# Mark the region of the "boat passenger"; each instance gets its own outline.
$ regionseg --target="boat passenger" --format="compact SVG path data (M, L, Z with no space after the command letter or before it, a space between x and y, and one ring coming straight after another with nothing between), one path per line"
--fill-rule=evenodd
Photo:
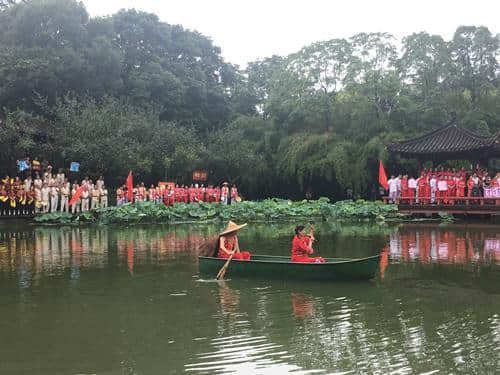
M240 251L238 242L237 233L238 230L246 226L247 224L238 225L230 220L228 224L224 231L220 233L218 241L218 258L227 259L234 251L233 259L246 260L250 260L251 255L250 252L244 251L245 252Z
M311 263L324 263L324 259L321 257L309 257L308 255L313 253L314 251L312 247L312 238L304 233L304 225L300 225L295 228L296 234L293 239L292 244L292 254L291 258L292 262Z

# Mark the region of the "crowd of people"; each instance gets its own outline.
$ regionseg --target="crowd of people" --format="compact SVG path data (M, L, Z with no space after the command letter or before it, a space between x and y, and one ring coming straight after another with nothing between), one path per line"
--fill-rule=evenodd
M388 180L389 200L390 203L400 202L405 203L428 204L452 204L463 203L471 198L478 197L493 198L500 198L500 172L493 177L485 170L478 165L474 170L467 171L463 168L459 170L439 168L422 170L420 176L416 178L412 176L404 175L393 176Z
M130 195L126 185L119 187L116 192L117 206L128 203L131 198L134 201L148 201L169 206L173 206L176 203L193 203L200 202L230 204L240 200L237 188L234 184L230 188L228 183L224 182L221 187L210 185L207 186L195 184L191 184L191 186L181 185L164 184L152 185L148 188L142 183L133 188Z
M9 216L32 215L39 212L43 213L54 212L70 212L74 213L83 212L96 208L108 206L108 191L105 186L102 176L94 182L86 176L82 181L70 183L62 168L55 174L50 164L44 169L27 174L22 178L18 176L14 177L7 175L0 180L0 216ZM78 194L78 199L70 206L71 198Z
M40 163L36 158L32 161L26 158L23 162L22 176L13 177L6 175L0 179L0 216L29 216L39 213L68 212L75 213L85 212L93 209L108 207L108 192L102 176L95 181L87 177L80 181L74 180L72 184L62 169L55 173L52 166L47 162ZM206 186L195 184L189 186L160 183L156 186L151 184L149 188L142 182L129 191L126 184L116 189L116 202L118 206L129 202L148 201L169 206L179 203L190 203L201 202L230 204L241 200L236 185L229 186L226 181L221 187L210 185Z

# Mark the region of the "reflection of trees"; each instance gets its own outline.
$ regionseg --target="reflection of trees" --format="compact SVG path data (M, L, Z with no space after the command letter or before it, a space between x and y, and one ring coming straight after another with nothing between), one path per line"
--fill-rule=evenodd
M257 366L280 371L323 369L329 373L347 371L357 373L424 372L438 371L468 374L466 364L478 373L490 373L495 369L500 331L498 288L500 282L498 269L488 262L490 249L495 249L495 231L402 226L389 240L388 249L398 261L387 268L383 282L341 283L334 284L231 280L223 284L195 281L196 265L195 250L202 241L218 230L199 227L158 227L117 228L110 227L40 228L17 233L0 233L0 278L13 279L0 284L0 290L8 302L0 307L2 313L0 353L31 353L30 361L60 364L59 373L77 373L69 363L94 363L93 372L152 373L194 371L204 372L241 371L258 372ZM338 233L329 237L325 231L320 241L331 247L353 237ZM12 297L12 285L39 287ZM369 241L358 241L357 247L375 246ZM244 241L250 242L253 236L250 232ZM78 288L68 288L68 283L78 284ZM273 236L268 247L276 242Z

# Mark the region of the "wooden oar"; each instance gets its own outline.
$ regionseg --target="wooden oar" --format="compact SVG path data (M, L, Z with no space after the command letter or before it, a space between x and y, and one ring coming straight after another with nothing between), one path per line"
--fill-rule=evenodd
M229 264L232 259L235 252L233 251L229 257L226 262L223 266L219 271L216 277L217 280L221 280L223 279Z

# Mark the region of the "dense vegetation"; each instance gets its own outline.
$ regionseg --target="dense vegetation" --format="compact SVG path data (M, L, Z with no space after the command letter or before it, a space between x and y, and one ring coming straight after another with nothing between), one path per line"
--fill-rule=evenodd
M227 222L229 220L257 222L268 222L288 220L330 220L337 219L360 220L377 220L382 221L402 218L406 216L397 213L397 205L386 205L381 202L373 202L360 200L356 202L350 201L343 201L332 204L328 198L321 198L316 201L305 201L294 202L275 198L257 202L248 201L230 205L225 205L206 203L187 204L181 203L170 207L149 202L140 202L99 209L73 215L68 213L52 213L36 216L35 221L39 223L54 224L71 224L88 223L111 224L162 223L198 222L219 221Z
M123 182L130 168L146 184L163 178L189 184L191 172L199 168L208 170L211 182L235 181L248 199L275 196L301 198L310 186L315 197L324 195L340 200L349 188L356 195L367 195L376 181L378 159L384 159L389 170L406 169L415 171L417 163L398 159L386 154L384 142L417 134L444 125L455 114L463 126L483 134L493 134L500 130L499 37L484 27L459 26L451 40L421 32L406 36L400 44L388 33L362 33L348 38L316 42L289 56L274 56L250 63L244 71L225 61L212 41L201 34L159 21L155 15L131 10L119 12L110 17L90 18L84 6L75 0L30 0L16 5L14 0L3 0L0 9L0 140L0 165L12 173L17 158L28 156L47 159L57 166L68 166L70 161L80 161L85 172L92 175L103 174L111 185Z

